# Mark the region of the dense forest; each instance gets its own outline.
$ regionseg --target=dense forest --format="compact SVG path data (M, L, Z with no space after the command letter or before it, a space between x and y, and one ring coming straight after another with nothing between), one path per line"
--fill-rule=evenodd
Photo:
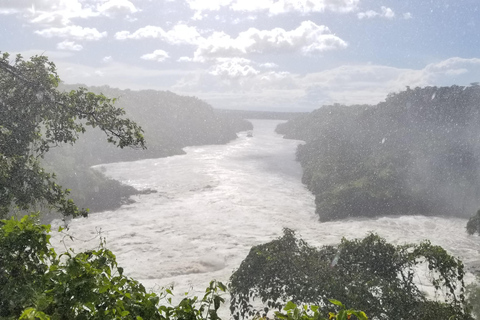
M129 117L141 126L144 132L145 139L149 141L147 149L131 148L121 150L110 144L104 138L104 133L97 128L85 132L74 145L64 145L60 148L53 148L44 158L44 166L51 171L55 171L60 185L70 186L72 199L81 207L89 208L91 212L99 211L116 208L128 202L131 195L150 191L146 190L140 191L111 179L106 178L102 172L90 169L94 165L105 163L171 156L185 153L182 148L189 146L212 144L223 144L237 138L236 132L253 129L251 123L236 115L219 112L206 103L194 97L181 96L167 91L146 90L142 91L121 90L105 86L101 87L88 87L89 91L115 99L115 106L122 109L128 113ZM61 89L67 92L80 86L62 85Z
M297 148L297 157L303 168L303 181L315 195L316 211L322 221L358 216L401 215L409 214L471 216L480 206L480 126L480 86L474 84L467 86L408 88L403 92L389 94L384 102L374 105L330 105L298 117L278 126L276 130L287 138L298 139L307 142Z

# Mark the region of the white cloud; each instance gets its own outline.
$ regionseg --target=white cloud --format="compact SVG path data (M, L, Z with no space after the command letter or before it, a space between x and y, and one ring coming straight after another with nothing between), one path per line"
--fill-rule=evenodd
M359 19L368 19L376 17L380 17L388 19L392 19L396 16L395 15L394 11L390 8L383 6L381 8L381 12L377 12L373 10L369 10L364 12L360 12L356 14Z
M459 76L463 76L462 79L465 78L468 83L478 81L478 74L480 74L480 58L474 58L468 59L457 57L453 57L440 62L427 65L424 71L428 75L429 83L435 83L442 79L447 78L460 79Z
M406 20L411 19L413 18L412 14L409 12L403 14L403 18Z
M260 64L260 67L270 69L278 68L279 67L278 65L274 63L269 62L267 63Z
M56 28L51 28L40 30L35 31L35 33L41 36L48 38L57 37L64 38L68 38L78 40L83 40L94 41L99 40L107 36L107 32L100 32L95 28L85 28L78 26L66 26L68 27Z
M34 0L14 0L8 1L0 4L0 14L17 14L31 23L54 27L62 27L72 25L72 20L78 18L85 19L104 16L115 17L125 15L128 19L130 14L133 14L139 11L131 1L127 0Z
M199 19L202 17L202 13L206 11L218 11L223 8L227 8L234 11L241 12L266 12L271 15L275 15L295 12L303 14L328 11L339 12L350 12L356 10L360 0L273 0L211 0L207 1L203 0L186 0L191 9L196 12L194 18Z
M162 62L166 60L169 56L167 52L163 50L155 50L153 53L147 54L141 56L141 59L159 62Z
M56 47L61 50L79 51L83 49L83 46L72 41L65 40L62 42L58 43Z
M0 15L11 15L15 14L19 12L19 10L12 8L0 8Z
M260 73L250 65L251 61L247 59L239 58L224 58L222 59L218 59L219 63L215 65L210 69L209 73L213 75L222 77L231 78L249 77Z
M188 26L184 24L176 24L171 30L167 31L160 27L154 26L147 26L139 29L132 33L128 31L121 31L116 33L114 37L118 40L135 39L140 39L157 38L165 41L171 44L196 44L201 41L202 37L195 27Z
M27 17L31 23L54 26L66 26L71 24L72 19L79 18L85 19L97 16L100 14L91 6L86 5L78 0L71 0L67 1L63 0L45 0L36 2L28 9Z
M393 19L395 16L395 14L391 8L388 8L383 6L381 7L382 13L381 11L381 16L389 19Z
M202 62L220 57L228 57L243 56L250 53L282 53L299 51L304 54L327 51L328 50L341 49L347 47L347 43L337 36L331 33L327 26L317 25L313 22L309 21L303 21L299 27L291 31L287 31L281 28L277 28L270 30L259 30L255 28L251 28L246 31L240 33L237 38L232 38L223 32L215 32L201 43L194 54L194 60Z
M185 56L180 57L177 61L178 62L192 62L193 60L192 58Z
M97 6L98 12L109 17L121 15L126 15L135 13L139 11L131 1L125 0L109 0Z
M101 60L105 63L108 63L113 61L113 60L112 56L106 56Z
M368 18L367 19L375 17L379 15L379 13L375 11L371 10L369 10L367 11L358 13L357 16L360 19Z

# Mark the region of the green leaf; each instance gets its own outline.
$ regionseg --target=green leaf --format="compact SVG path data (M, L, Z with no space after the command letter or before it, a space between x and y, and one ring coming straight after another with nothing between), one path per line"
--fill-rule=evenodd
M297 305L291 301L288 301L284 308L282 309L286 311L292 310L297 308Z
M340 301L333 299L327 299L333 304L339 306L342 308L346 308L345 307Z

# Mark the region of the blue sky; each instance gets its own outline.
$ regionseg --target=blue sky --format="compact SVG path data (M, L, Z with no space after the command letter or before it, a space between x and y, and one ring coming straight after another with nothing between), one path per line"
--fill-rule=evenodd
M56 63L60 77L67 83L80 83L88 85L107 85L120 88L169 90L179 94L197 96L217 108L293 111L308 111L330 103L376 103L383 100L389 92L400 91L407 86L452 85L465 85L480 81L480 4L477 0L385 0L177 0L0 0L0 51L25 55L44 54Z

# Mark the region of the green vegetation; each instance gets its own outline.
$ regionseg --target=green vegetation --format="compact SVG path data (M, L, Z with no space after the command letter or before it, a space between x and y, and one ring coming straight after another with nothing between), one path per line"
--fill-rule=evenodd
M340 309L337 313L331 312L328 313L328 318L322 316L319 310L319 306L313 305L308 305L298 306L291 301L287 302L283 309L285 313L278 311L275 312L275 319L280 320L346 320L353 319L352 316L354 316L359 320L368 320L368 318L364 312L362 311L351 309L347 309L339 300L330 299L329 301Z
M477 138L480 133L478 125L480 118L480 86L474 85L466 87L457 86L416 88L388 95L386 101L374 106L363 105L345 106L337 105L325 106L307 115L298 117L278 127L277 132L284 134L286 138L305 140L306 145L298 146L297 157L304 170L303 181L316 196L317 213L322 221L361 216L420 214L467 216L479 208L480 178L479 143Z
M477 270L477 279L476 283L473 283L467 286L466 295L467 293L467 301L469 305L472 309L472 314L477 318L475 319L480 319L480 274Z
M272 309L280 309L284 301L290 300L294 303L311 304L317 305L321 313L325 312L332 296L354 308L363 310L373 319L472 319L468 312L465 300L464 269L462 262L448 254L445 250L426 241L416 245L412 244L397 246L392 245L373 233L360 240L349 240L343 239L337 247L329 246L314 248L295 236L293 231L285 229L283 237L271 242L253 247L239 268L231 277L231 311L236 319L267 312ZM422 275L421 270L426 270L425 279L435 292L437 299L433 299L423 292L418 282ZM251 302L260 299L264 306L260 309L253 307Z
M128 146L144 148L143 130L131 120L121 118L126 112L113 106L114 101L102 95L96 95L82 88L68 92L61 92L57 90L60 80L56 72L55 65L43 56L32 57L30 61L25 61L20 55L16 57L14 64L10 65L8 53L4 53L0 59L0 216L5 216L11 209L29 210L38 205L46 205L59 211L65 215L86 215L87 211L79 209L68 197L69 191L64 189L55 182L55 176L42 168L40 161L51 148L63 143L73 144L81 133L85 132L85 126L97 127L107 134L107 141L112 144L121 148Z
M480 210L478 210L476 214L477 215L472 216L467 223L467 224L466 228L468 233L472 235L472 234L476 233L480 235Z

